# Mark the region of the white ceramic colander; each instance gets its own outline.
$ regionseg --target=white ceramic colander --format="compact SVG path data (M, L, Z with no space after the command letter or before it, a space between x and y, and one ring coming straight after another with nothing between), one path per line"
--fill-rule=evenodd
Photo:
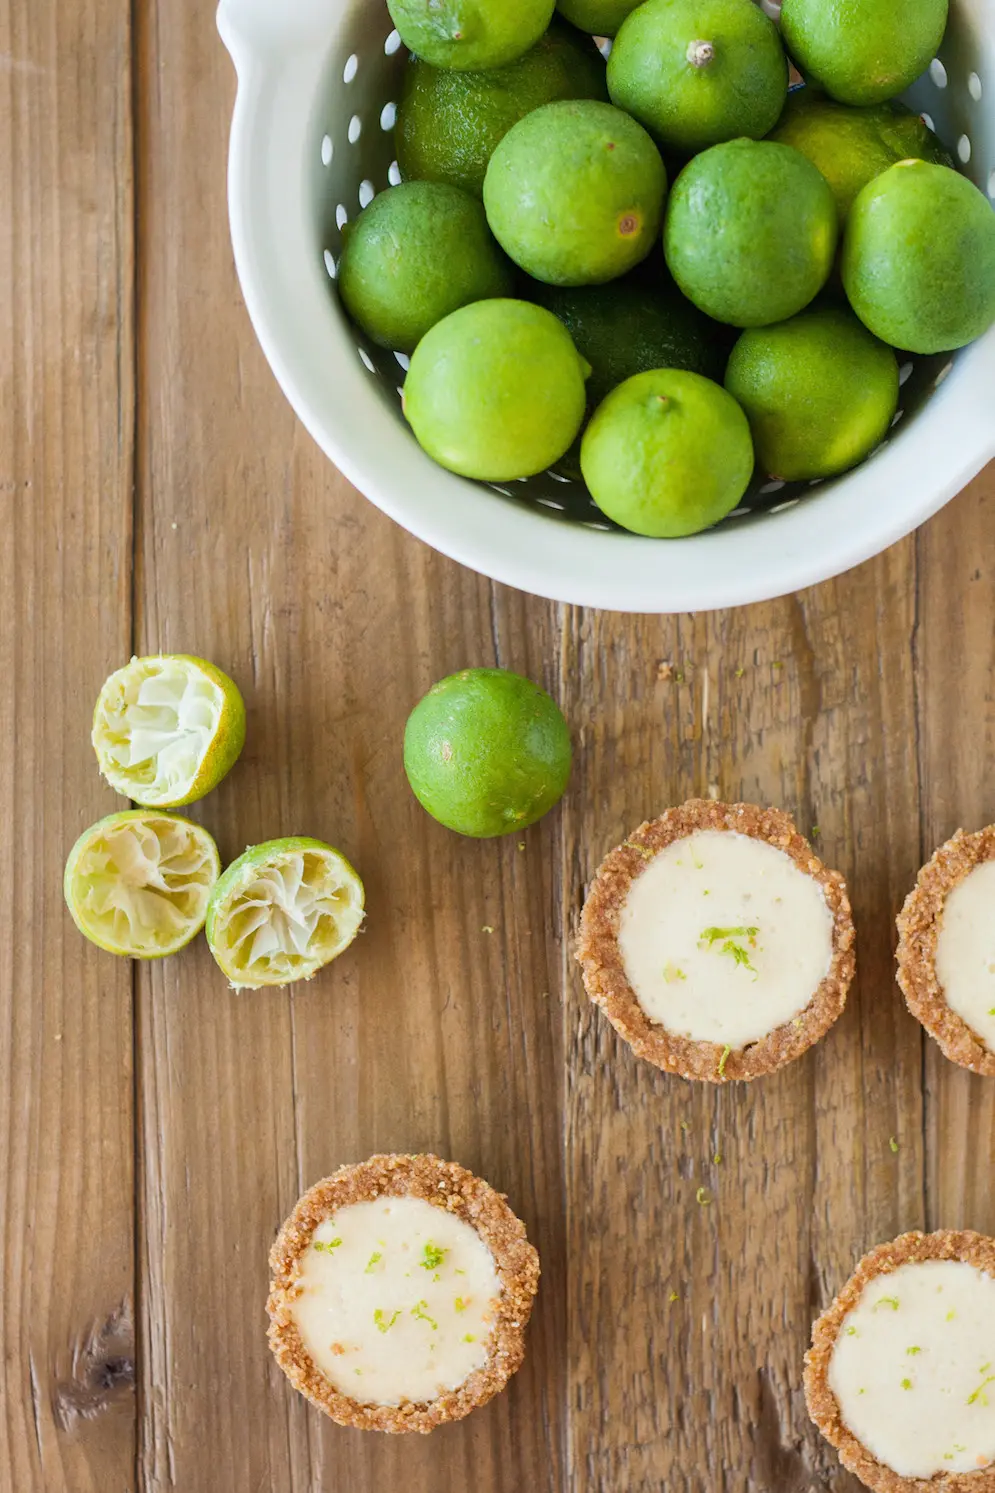
M399 179L392 146L394 107L406 58L382 0L220 0L219 27L237 68L239 84L232 130L229 185L232 238L245 299L261 345L283 390L311 435L351 482L404 527L442 552L497 580L557 600L617 610L671 612L725 607L782 595L843 572L904 536L948 501L995 455L995 331L953 358L909 359L902 368L903 398L893 435L866 464L847 477L815 486L757 481L742 508L709 533L678 541L655 541L626 534L607 524L581 486L547 476L495 487L470 482L443 471L421 452L400 413L404 360L370 345L344 317L332 286L343 226L378 192ZM952 19L940 56L906 98L927 117L979 187L995 201L995 0L952 0Z

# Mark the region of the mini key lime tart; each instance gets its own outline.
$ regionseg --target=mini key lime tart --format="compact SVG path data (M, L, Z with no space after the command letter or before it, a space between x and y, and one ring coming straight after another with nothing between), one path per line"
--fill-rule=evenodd
M601 865L584 907L578 949L586 990L638 1056L686 1078L718 1082L754 1079L786 1065L818 1041L841 1015L855 968L854 931L844 879L824 866L785 812L695 799L636 829Z
M876 1493L991 1493L995 1488L995 1240L973 1232L944 1231L931 1234L910 1233L871 1251L814 1328L812 1346L805 1359L805 1392L810 1415L826 1439L838 1450L843 1465Z
M428 1433L445 1423L461 1419L502 1391L523 1360L525 1331L538 1285L540 1263L523 1227L502 1196L467 1170L432 1156L378 1155L361 1164L344 1167L305 1193L284 1225L271 1252L270 1345L278 1363L296 1389L340 1425L396 1433Z
M979 1074L995 1077L995 824L973 834L958 833L938 849L922 871L899 916L898 980L910 1010L936 1041L947 1058Z

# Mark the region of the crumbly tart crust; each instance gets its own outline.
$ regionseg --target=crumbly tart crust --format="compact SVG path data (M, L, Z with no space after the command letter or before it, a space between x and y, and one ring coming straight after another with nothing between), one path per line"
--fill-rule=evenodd
M843 1012L855 969L855 933L844 877L824 866L786 813L749 804L725 804L708 800L691 800L642 825L604 859L582 911L577 956L588 995L639 1057L683 1078L719 1083L760 1078L795 1060L822 1038ZM829 971L800 1017L773 1030L762 1039L737 1050L685 1038L652 1021L640 1005L626 973L618 942L620 915L631 885L654 857L666 847L698 830L732 831L759 839L788 854L800 869L820 884L833 917L833 953Z
M899 942L897 951L898 981L910 1011L932 1036L948 1059L983 1076L995 1076L995 1054L982 1044L977 1035L948 1004L935 967L938 936L946 897L981 863L995 859L995 824L969 835L960 830L936 851L928 863L921 869L916 884L897 919Z
M856 1307L866 1286L875 1277L892 1273L902 1265L932 1260L965 1262L995 1278L995 1239L970 1231L943 1230L929 1235L912 1231L867 1253L834 1302L814 1324L812 1345L805 1357L804 1390L810 1416L825 1438L835 1447L844 1466L874 1493L995 1493L995 1465L967 1473L940 1473L928 1479L902 1477L876 1459L843 1422L837 1400L829 1385L830 1364L840 1328L848 1314Z
M268 1304L270 1346L279 1364L295 1388L340 1425L392 1433L428 1433L446 1423L464 1418L503 1390L524 1359L524 1332L531 1314L540 1274L538 1254L526 1238L525 1226L512 1211L503 1196L464 1168L431 1155L377 1155L360 1164L345 1166L304 1194L280 1231L269 1256L272 1278ZM302 1342L290 1308L299 1293L299 1263L318 1225L340 1208L385 1197L415 1196L471 1225L491 1251L502 1287L486 1364L453 1391L447 1391L430 1403L403 1403L398 1406L363 1404L339 1392L318 1370Z

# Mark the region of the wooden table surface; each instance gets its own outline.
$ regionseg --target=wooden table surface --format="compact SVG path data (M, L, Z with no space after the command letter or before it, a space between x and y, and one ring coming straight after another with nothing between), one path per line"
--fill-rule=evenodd
M545 604L478 579L405 535L339 479L294 420L257 348L239 295L225 223L225 154L234 81L205 0L1 0L0 14L0 300L2 327L0 590L0 1242L0 1485L5 1493L374 1493L804 1493L855 1489L806 1421L800 1379L810 1321L867 1247L910 1227L967 1225L995 1233L995 1085L950 1066L904 1010L893 980L893 918L923 858L954 829L995 819L995 468L917 535L841 580L772 604L711 616L631 619ZM849 877L860 931L860 976L844 1019L811 1056L753 1087L692 1087L636 1063L584 996L569 952L585 885L604 852L642 818L697 793L783 804ZM541 1251L545 1273L524 1370L492 1407L429 1438L383 1438L337 1429L297 1399L269 1359L263 1330L269 1242L300 1191L341 1163L383 1150L432 1150L470 1166L507 1193ZM162 650L204 653L235 675L249 703L248 749L228 781L196 810L230 859L248 843L296 831L331 839L360 866L369 894L368 932L334 968L296 993L231 994L203 944L160 965L130 967L84 942L61 903L63 859L80 830L120 804L99 779L87 736L102 679L132 654ZM400 741L409 707L438 676L471 664L509 666L542 681L559 698L576 734L576 773L564 806L519 842L469 843L446 833L415 806L401 772Z

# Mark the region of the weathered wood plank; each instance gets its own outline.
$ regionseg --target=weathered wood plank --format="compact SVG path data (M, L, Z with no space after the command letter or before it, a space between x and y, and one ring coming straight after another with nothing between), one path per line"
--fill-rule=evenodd
M22 1493L126 1493L133 1483L136 1421L133 1310L132 1039L130 967L88 945L69 920L60 895L64 860L76 836L95 819L121 805L100 782L88 741L93 703L104 676L127 656L130 644L131 488L133 461L133 279L129 5L123 0L39 1L29 7L0 4L0 337L3 349L0 397L0 840L3 851L3 928L0 937L0 1315L0 1487Z

